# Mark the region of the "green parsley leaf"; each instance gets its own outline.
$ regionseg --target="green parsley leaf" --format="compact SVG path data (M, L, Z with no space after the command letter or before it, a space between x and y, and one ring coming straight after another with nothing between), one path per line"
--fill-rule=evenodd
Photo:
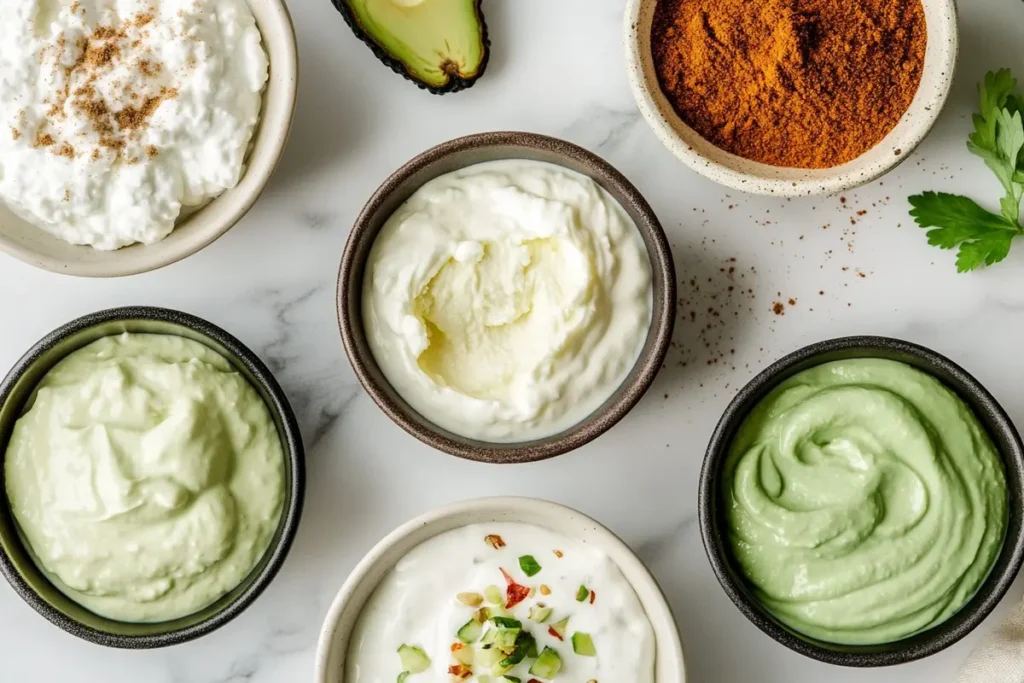
M532 577L541 571L541 566L532 555L523 555L519 559L520 568L527 577Z
M927 192L910 198L911 214L921 228L931 228L927 233L929 244L945 249L958 249L957 262L958 271L965 272L1002 261L1008 255L1013 239L1024 232L1020 222L1020 209L1024 193L1024 96L1015 92L1018 83L1008 68L986 74L979 88L979 112L973 116L974 131L969 135L968 150L982 159L999 180L1005 193L1000 202L1001 216L988 211L969 198L945 193Z
M927 192L909 198L913 208L910 213L921 228L933 228L927 232L929 244L945 249L959 248L957 263L958 271L965 272L986 265L991 265L1007 257L1012 239L1021 233L1016 223L1008 221L1005 217L989 212L969 198L945 193Z

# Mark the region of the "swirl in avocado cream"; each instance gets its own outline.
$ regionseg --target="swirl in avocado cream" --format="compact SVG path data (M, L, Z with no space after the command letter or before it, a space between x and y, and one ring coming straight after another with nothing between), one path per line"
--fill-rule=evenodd
M937 625L956 613L980 588L1001 548L1007 522L1007 485L1001 459L977 418L953 392L925 373L899 362L877 359L835 361L800 373L782 383L760 402L743 423L729 452L724 471L726 513L734 556L766 609L791 628L824 641L846 644L874 644L894 641Z

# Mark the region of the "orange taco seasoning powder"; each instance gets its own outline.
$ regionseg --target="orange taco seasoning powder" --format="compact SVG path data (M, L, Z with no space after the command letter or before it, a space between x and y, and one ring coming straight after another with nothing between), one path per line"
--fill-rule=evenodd
M849 162L877 144L892 130L911 103L921 80L927 38L924 11L920 0L658 0L652 30L652 50L659 83L680 117L703 137L723 149L749 159L778 166L806 168L826 168Z

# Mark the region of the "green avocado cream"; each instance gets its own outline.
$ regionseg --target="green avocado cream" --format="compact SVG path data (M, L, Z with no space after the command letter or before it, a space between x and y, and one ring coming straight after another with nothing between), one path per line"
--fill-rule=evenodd
M734 556L766 609L791 628L817 639L841 644L874 644L895 641L941 623L960 609L974 594L987 575L1002 546L1007 520L1007 485L1001 458L974 414L954 393L926 373L892 360L862 359L833 362L804 371L782 383L760 402L743 423L730 450L724 470L726 516Z
M16 423L5 457L6 490L16 522L41 569L68 597L96 613L122 622L162 622L198 612L238 586L260 560L278 527L285 492L283 448L268 409L253 387L222 356L198 342L167 335L128 334L99 340L67 356L42 378L28 412Z

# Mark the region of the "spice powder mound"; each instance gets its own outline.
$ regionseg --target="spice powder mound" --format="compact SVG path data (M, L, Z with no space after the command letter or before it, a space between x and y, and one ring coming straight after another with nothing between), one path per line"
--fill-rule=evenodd
M909 107L921 81L927 37L922 0L662 0L658 1L652 28L652 52L661 88L683 121L720 148L751 160L778 166L804 168L827 168L848 162L875 146L892 130Z

